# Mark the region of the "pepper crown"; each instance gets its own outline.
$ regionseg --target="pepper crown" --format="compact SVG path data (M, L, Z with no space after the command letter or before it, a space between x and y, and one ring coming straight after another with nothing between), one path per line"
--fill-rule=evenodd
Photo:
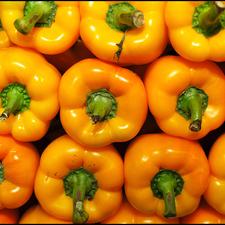
M202 90L195 87L189 87L181 93L178 97L176 108L176 111L187 120L191 120L191 122L189 128L192 131L197 132L201 130L201 126L202 118L203 114L206 109L208 105L208 95Z
M24 17L19 19L15 20L14 25L19 32L25 35L31 32L32 28L35 27L51 27L51 24L54 22L56 14L57 8L57 4L56 6L55 1L26 1L24 8Z
M93 122L94 123L101 122L112 118L115 117L117 109L117 103L115 97L106 89L99 89L99 90L91 92L87 97L86 106L87 106L86 109L87 114L90 116Z
M2 90L0 94L1 102L2 106L4 109L3 113L0 116L0 120L4 120L8 118L10 115L11 114L16 115L30 108L30 98L26 89L22 84L16 83L11 83Z
M89 217L88 213L85 211L84 206L84 200L89 200L93 199L96 192L98 188L97 181L94 176L93 174L82 168L72 171L63 179L65 194L73 199L73 217L72 219L74 224L82 224L87 222Z
M167 218L176 216L176 212L175 197L181 193L183 188L184 182L181 176L175 171L170 170L162 169L155 175L151 182L151 188L155 197L162 199L163 198L164 199L165 207L164 216Z

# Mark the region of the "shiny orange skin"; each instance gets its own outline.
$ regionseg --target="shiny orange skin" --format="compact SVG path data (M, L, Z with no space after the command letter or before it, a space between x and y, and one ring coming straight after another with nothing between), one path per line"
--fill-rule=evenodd
M59 94L60 110L60 114L61 122L66 132L76 141L83 145L96 147L109 145L113 142L124 142L129 140L136 136L145 121L147 113L147 99L145 89L142 81L136 74L129 70L115 65L103 62L97 59L85 59L72 66L63 76L60 82ZM94 124L86 112L86 100L87 96L90 92L102 88L107 88L114 96L118 104L117 109L116 116L109 120Z
M53 217L46 213L40 206L41 205L36 205L31 207L22 215L22 216L19 221L19 224L72 224L72 220L71 222L61 220Z
M104 224L179 224L179 220L177 218L173 219L166 219L162 217L160 217L156 215L147 215L142 213L138 211L134 208L125 200L124 200L116 214L111 217L107 219L102 222Z
M204 195L204 197L209 205L222 214L225 215L225 208L224 204L225 196L225 180L224 182L225 176L224 170L225 156L224 150L225 146L225 133L223 133L215 142L212 147L209 154L209 164L211 172L209 180L209 184L207 189Z
M179 56L166 56L160 58L150 65L146 72L144 81L148 97L149 108L161 130L168 134L181 137L192 140L200 139L205 136L211 131L222 125L225 120L225 76L219 66L212 62L207 61L200 63L193 62L186 60ZM203 90L208 96L208 105L203 115L202 120L201 130L197 132L194 132L189 129L190 120L187 120L176 111L177 98L188 86L194 86Z
M119 60L119 64L134 64L138 65L148 63L152 61L161 55L167 43L167 32L164 20L164 14L165 2L154 1L156 2L147 1L147 2L136 1L129 2L138 9L142 11L144 15L145 25L141 28L127 31L123 47L122 53ZM80 9L81 17L80 34L82 39L89 50L98 58L105 61L117 63L117 59L113 56L119 48L115 45L120 43L124 33L113 29L105 21L106 14L108 10L109 5L115 3L111 1L84 1L80 3Z
M72 170L78 169L82 167L94 175L98 183L98 188L93 199L84 201L84 209L89 215L88 223L97 223L114 214L118 209L122 200L122 189L124 177L123 174L123 162L120 156L112 145L102 148L92 149L83 147L76 143L69 136L65 135L53 141L47 148L46 148L41 157L40 166L37 173L35 184L35 193L38 200L43 209L51 215L57 218L68 221L72 220L73 203L72 198L65 195L63 184L63 178Z
M1 209L0 212L0 224L17 224L19 218L19 214L17 209Z
M56 115L59 109L58 96L58 90L60 78L60 73L50 64L45 60L43 56L30 50L16 47L0 48L0 91L10 83L17 82L25 86L31 99L29 109L16 115L11 114L6 120L0 122L0 134L10 134L17 140L25 142L35 141L41 139L46 133L49 127L50 122ZM2 113L4 109L0 105L0 113Z
M8 208L13 209L17 208L25 204L29 199L33 193L34 181L36 173L39 163L39 156L36 150L33 145L26 143L21 143L16 141L10 136L4 135L6 136L0 136L0 161L2 162L3 166L4 175L4 179L2 183L0 183L0 209Z
M15 28L14 23L15 20L23 17L23 10L25 1L9 1L9 2L3 0L0 4L1 15L1 19L3 26L11 41L15 44L22 47L28 47L36 50L42 53L47 54L58 54L63 52L70 48L76 41L79 37L80 15L78 2L74 1L73 2L67 1L56 1L57 6L57 10L55 20L50 27L34 27L31 32L27 35L22 34Z
M192 17L196 6L202 3L204 1L167 1L165 9L165 21L168 28L169 38L171 43L173 47L178 53L178 54L187 59L192 61L201 62L207 60L217 61L218 62L225 61L225 44L224 39L225 33L225 29L223 29L218 33L210 37L206 37L202 34L198 33L192 26Z
M4 30L0 30L0 48L9 47L11 44L9 39L8 36Z
M163 134L148 134L140 136L135 140L129 146L125 155L124 167L125 175L125 186L126 196L131 205L140 211L150 215L154 213L162 217L164 213L164 200L154 196L151 188L150 183L154 176L162 169L174 170L181 175L184 181L184 186L181 194L176 196L176 216L181 217L192 213L198 206L201 196L207 188L209 173L208 161L204 152L200 145L196 142L191 141Z
M191 214L185 217L181 218L181 224L224 224L225 222L225 216L221 214L212 208L204 202L202 202L198 208Z

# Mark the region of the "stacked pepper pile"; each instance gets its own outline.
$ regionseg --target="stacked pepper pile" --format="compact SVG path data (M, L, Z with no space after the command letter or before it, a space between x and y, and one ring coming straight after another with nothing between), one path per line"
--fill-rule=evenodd
M138 2L97 2L28 1L14 2L0 1L0 8L0 190L0 223L133 223L225 223L225 172L224 168L225 158L224 148L225 144L224 122L225 118L225 3L221 1L199 2L158 2L154 1Z

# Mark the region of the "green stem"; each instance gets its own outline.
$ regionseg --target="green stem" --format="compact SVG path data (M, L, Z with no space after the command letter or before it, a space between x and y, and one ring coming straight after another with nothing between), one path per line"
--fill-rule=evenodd
M99 89L99 90L92 92L87 96L86 107L87 114L90 116L94 124L98 122L101 122L112 118L115 117L117 108L117 103L115 98L110 92L105 89Z
M121 24L126 25L131 28L130 29L142 27L144 24L144 15L141 11L137 10L135 10L135 11L127 13L125 13L121 12L118 16L118 23Z
M0 116L0 120L4 120L8 118L11 115L9 114L13 114L15 115L28 109L30 105L30 98L27 92L27 91L23 85L16 83L12 83L5 87L0 94L1 99L2 103L2 106L4 109L3 113Z
M97 182L94 176L83 168L80 168L80 169L72 171L64 178L64 187L66 195L71 197L73 200L73 213L72 220L74 224L82 224L87 222L89 217L88 213L85 211L84 207L84 203L85 199L93 199L95 194L97 190Z
M26 16L25 16L21 19L17 19L14 24L16 28L20 33L24 34L28 34L43 15L44 12L43 12L42 8L38 7L35 7L32 11L31 13Z
M183 188L184 182L181 176L176 172L171 170L167 170L163 169L164 170L159 171L154 177L151 182L151 188L155 197L162 199L163 197L165 206L164 215L166 218L175 217L176 215L176 210L175 197L181 193Z
M178 97L176 109L178 113L182 116L187 120L191 120L189 127L190 131L197 132L201 130L201 126L203 114L208 105L208 97L206 93L202 90L195 87L189 87L181 93Z
M4 180L4 168L2 163L0 160L0 185Z
M213 36L214 35L219 32L223 27L224 29L224 19L225 13L224 8L220 7L219 4L214 1L208 1L196 7L193 16L192 25L195 30L200 33L201 33L207 37Z
M24 17L19 19L15 20L14 25L19 32L25 35L29 33L31 33L30 32L34 26L46 27L50 27L52 23L54 20L56 12L56 8L57 8L54 2L55 1L26 1L24 9Z

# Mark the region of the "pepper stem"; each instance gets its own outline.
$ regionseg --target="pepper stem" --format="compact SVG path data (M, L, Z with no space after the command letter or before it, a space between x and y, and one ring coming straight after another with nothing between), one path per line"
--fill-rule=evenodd
M78 169L71 172L64 178L64 187L66 195L71 197L73 200L73 214L72 219L74 224L82 224L87 222L89 217L88 213L85 211L84 207L84 203L85 199L93 199L95 194L97 190L97 182L94 176L83 168Z
M54 2L55 1L28 1L25 3L24 12L24 17L19 19L15 20L14 25L19 32L25 35L29 33L31 33L30 32L34 26L45 27L50 27L52 23L54 20L56 12L56 8L57 8Z
M2 163L0 160L0 185L4 180L4 168Z
M201 33L207 37L213 36L214 35L219 32L223 27L224 29L224 23L225 11L223 5L223 3L219 1L208 1L196 7L193 16L192 25L195 30L200 33Z
M195 87L189 87L181 93L178 97L176 109L178 113L182 116L187 120L191 120L189 127L190 131L197 132L201 130L202 117L204 112L208 105L208 97L206 93L202 90Z
M13 84L9 84L6 88L4 88L0 94L1 99L2 103L2 108L3 106L4 110L0 116L0 120L4 120L6 119L12 114L16 115L17 114L20 112L24 111L29 108L30 102L30 98L24 86L20 84L16 83L11 83Z
M143 26L144 24L144 15L141 11L137 10L135 10L135 11L127 13L120 12L122 13L120 14L119 14L118 18L118 22L119 24L123 24L129 26L131 30L133 28L138 28Z
M159 171L154 177L151 182L151 186L154 196L161 199L162 197L164 200L165 208L164 212L164 216L167 218L174 217L176 216L176 210L175 197L181 193L182 191L184 182L181 176L176 172L171 170L167 170L163 169L164 170Z
M115 98L108 90L104 89L99 89L99 90L92 92L87 96L86 107L87 114L90 116L94 124L98 122L102 122L102 121L110 119L114 117L115 117L116 112L117 108L117 103Z

